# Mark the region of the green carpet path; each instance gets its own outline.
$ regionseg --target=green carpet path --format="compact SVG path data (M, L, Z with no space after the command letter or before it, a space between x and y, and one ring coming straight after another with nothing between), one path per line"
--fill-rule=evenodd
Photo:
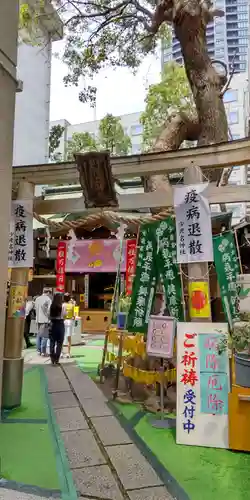
M195 500L220 500L225 497L229 500L250 500L250 454L211 448L177 445L175 441L175 429L155 429L150 422L151 415L143 413L139 405L122 405L115 402L114 409L123 417L120 423L125 424L125 428L129 429L143 451L144 446L146 455L151 455L154 462L156 458L156 468L158 463L160 467L164 468L179 486L178 500L188 499ZM95 341L88 346L81 348L77 351L79 356L75 359L81 370L91 374L96 371L102 357L102 350L94 349L93 345L99 346L103 345L103 341Z
M20 408L3 415L0 425L0 449L1 467L0 474L5 480L15 482L28 487L35 487L48 492L61 492L62 500L73 500L77 498L67 460L66 454L49 400L46 376L42 367L28 369L24 374L22 405Z

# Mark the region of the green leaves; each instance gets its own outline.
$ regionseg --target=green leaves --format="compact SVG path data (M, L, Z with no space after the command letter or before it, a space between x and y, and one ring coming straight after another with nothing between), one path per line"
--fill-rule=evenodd
M54 153L59 146L60 144L60 140L62 136L65 129L66 128L62 127L59 123L59 125L55 125L51 127L49 135L49 157L50 159L54 159L53 154L54 156Z
M82 133L73 133L72 135L72 139L68 141L67 146L67 159L73 161L74 159L74 155L75 153L84 152L96 151L98 150L97 143L94 137L88 132L84 132Z
M127 155L131 147L131 142L130 137L125 134L119 117L115 117L109 113L100 121L98 135L96 138L88 132L78 133L73 133L72 138L68 143L67 148L67 156L68 160L74 160L74 153L105 150L109 150L111 155Z
M131 141L129 136L125 134L119 117L115 117L108 113L100 122L99 129L99 142L101 149L109 150L112 155L127 155L131 147Z
M35 46L39 46L41 43L40 39L41 35L39 28L39 19L44 13L44 0L36 0L32 8L29 2L20 2L19 11L19 37L22 42Z
M143 135L143 147L144 151L149 151L153 146L156 140L159 136L171 114L178 111L187 111L193 107L193 101L190 87L186 75L184 67L181 66L174 62L169 62L164 67L164 69L161 82L150 86L145 100L146 106L145 110L141 116L141 121L144 130Z
M61 15L65 21L65 37L66 41L63 61L68 65L68 73L64 80L67 85L78 85L81 77L91 78L104 67L128 67L135 71L143 60L146 54L154 52L159 38L168 39L169 30L166 24L157 34L153 36L151 28L154 10L156 3L149 0L92 0L78 1L56 0ZM80 97L83 102L87 100L95 101L95 95L89 93L88 89L83 88Z

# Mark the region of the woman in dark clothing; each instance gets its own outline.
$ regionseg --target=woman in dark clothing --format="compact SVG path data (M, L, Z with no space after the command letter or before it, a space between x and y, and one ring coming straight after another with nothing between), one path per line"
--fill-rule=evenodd
M50 320L51 322L49 339L50 337L50 356L52 364L58 364L62 350L65 332L64 320L65 312L63 305L63 297L59 294L55 294L51 305L50 312Z

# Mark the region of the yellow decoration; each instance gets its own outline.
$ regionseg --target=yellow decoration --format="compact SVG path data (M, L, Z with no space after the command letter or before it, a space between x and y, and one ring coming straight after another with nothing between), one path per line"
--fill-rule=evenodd
M125 361L123 365L123 372L124 376L130 378L139 383L142 383L148 385L154 385L156 382L161 383L162 381L175 382L176 380L176 369L168 370L163 373L159 372L151 371L141 370L130 365Z
M16 285L11 288L9 298L8 317L11 318L19 318L24 319L25 317L25 302L27 295L27 286L20 285Z
M189 304L190 318L209 318L211 313L210 306L209 295L208 282L189 282Z
M80 294L79 298L80 302L81 303L85 301L85 294Z
M97 268L101 267L103 263L102 260L99 259L95 261L88 264L88 267L93 268Z
M75 318L79 317L79 306L74 306L74 316Z
M250 389L234 385L232 387L232 392L227 396L229 397L228 402L229 431L229 449L241 451L250 452L250 435L249 431L250 419Z
M126 356L122 356L123 376L130 378L138 383L141 383L147 385L153 385L157 382L162 383L163 381L174 382L176 381L176 369L168 370L163 373L161 372L141 370L130 365L126 362ZM123 351L128 355L136 356L137 355L144 359L146 353L146 344L143 335L137 334L134 336L122 331L123 339ZM108 334L108 342L112 344L113 348L119 346L121 332L115 328L111 327ZM107 351L106 358L108 362L117 362L118 358L115 353Z
M144 340L143 335L139 334L135 335L135 336L123 333L123 350L128 353L130 353L133 355L138 355L142 357L146 356L146 346ZM111 328L109 331L109 341L112 345L117 346L119 346L120 338L121 333L115 328L115 329Z

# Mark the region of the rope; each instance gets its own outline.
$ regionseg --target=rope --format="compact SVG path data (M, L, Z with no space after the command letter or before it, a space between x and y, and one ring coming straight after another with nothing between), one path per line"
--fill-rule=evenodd
M101 211L95 214L91 214L80 218L74 221L69 221L57 222L43 217L34 212L33 213L34 218L39 222L44 225L55 231L62 230L76 229L80 227L88 226L91 224L99 224L103 221L114 222L118 222L131 223L137 225L163 220L168 216L174 214L169 210L165 210L158 214L152 215L142 214L139 218L135 218L132 216L126 215L122 215L117 212L109 211Z

